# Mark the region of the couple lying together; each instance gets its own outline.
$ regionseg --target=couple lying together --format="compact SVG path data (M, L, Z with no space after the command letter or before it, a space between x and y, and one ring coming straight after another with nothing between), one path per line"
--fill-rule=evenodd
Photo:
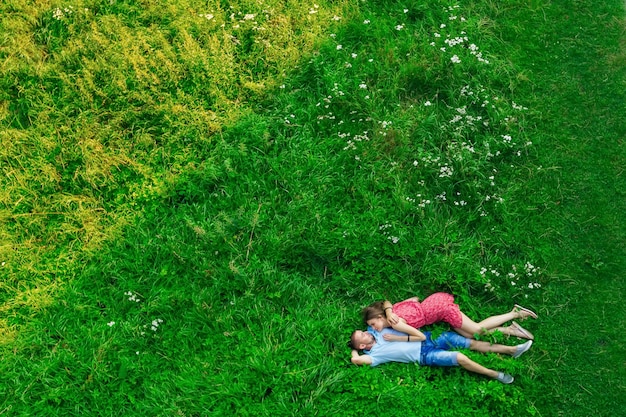
M515 358L519 357L531 347L534 336L518 324L515 319L537 318L537 313L516 304L510 312L487 318L477 324L461 312L452 295L445 293L435 293L420 302L416 296L393 305L388 301L374 303L363 310L363 318L368 327L367 331L357 330L351 334L350 345L352 347L351 360L353 364L375 366L388 362L416 363L428 366L460 366L469 371L481 374L507 384L513 383L514 378L510 375L483 367L460 352L449 351L452 349L468 349L481 352L492 352L511 355ZM509 346L474 340L474 334L487 334L496 330L507 335L528 339L526 343L513 346ZM430 332L421 332L418 328L438 322L445 322L451 325L455 332L445 332L433 341ZM501 326L508 321L513 321L508 327Z

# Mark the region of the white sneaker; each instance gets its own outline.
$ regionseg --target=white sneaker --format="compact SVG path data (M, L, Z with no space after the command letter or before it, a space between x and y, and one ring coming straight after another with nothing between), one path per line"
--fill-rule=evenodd
M513 358L517 358L527 351L529 350L532 345L533 341L529 339L526 343L522 344L516 346L516 350L514 354L512 356Z

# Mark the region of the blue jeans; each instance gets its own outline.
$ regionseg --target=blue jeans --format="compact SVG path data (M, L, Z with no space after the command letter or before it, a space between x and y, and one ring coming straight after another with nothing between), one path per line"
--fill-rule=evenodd
M446 332L440 335L434 342L431 337L431 332L424 332L427 338L422 344L421 349L420 364L428 366L458 366L457 356L458 352L450 352L451 349L469 348L471 340L453 332Z

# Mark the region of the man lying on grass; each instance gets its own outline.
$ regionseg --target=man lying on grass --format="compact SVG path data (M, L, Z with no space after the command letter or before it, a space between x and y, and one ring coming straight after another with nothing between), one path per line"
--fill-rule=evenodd
M516 346L508 346L470 339L453 332L445 332L433 341L430 332L424 332L424 337L411 336L386 327L380 333L370 326L366 332L357 330L351 335L350 344L352 348L351 362L357 365L368 365L375 366L388 362L417 363L421 365L432 366L461 366L469 371L484 375L506 384L512 383L514 379L511 375L489 369L473 361L460 352L454 352L448 350L466 348L480 352L492 352L512 355L515 359L531 348L532 340ZM364 355L359 355L358 350L363 350Z

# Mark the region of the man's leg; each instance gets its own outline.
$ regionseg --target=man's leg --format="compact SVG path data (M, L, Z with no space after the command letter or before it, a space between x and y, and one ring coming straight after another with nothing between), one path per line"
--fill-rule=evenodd
M510 375L487 368L473 361L463 354L459 352L452 352L442 349L434 348L422 356L422 365L429 366L440 366L444 367L455 366L460 366L469 371L495 379L506 384L512 383L514 379Z
M457 360L460 366L469 371L484 375L498 380L500 382L506 384L511 384L514 380L513 376L500 372L495 371L478 364L470 359L462 353L458 353Z
M470 359L465 355L461 353L457 352L457 361L460 366L469 371L487 376L495 379L498 375L498 372L485 367L475 362Z

